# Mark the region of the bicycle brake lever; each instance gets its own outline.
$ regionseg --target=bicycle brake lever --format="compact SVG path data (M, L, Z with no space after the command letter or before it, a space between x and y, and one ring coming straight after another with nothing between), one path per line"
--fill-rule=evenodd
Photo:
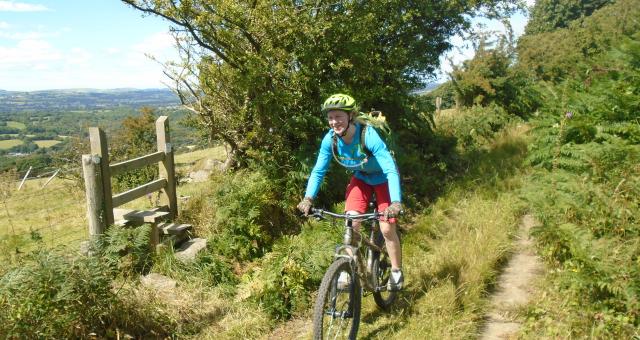
M321 214L321 210L319 209L311 208L311 213L309 216L313 217L317 220L323 220L326 218Z

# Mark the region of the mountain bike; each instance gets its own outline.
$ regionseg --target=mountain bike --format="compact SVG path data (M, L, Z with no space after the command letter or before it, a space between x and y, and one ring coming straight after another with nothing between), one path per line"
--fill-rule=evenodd
M311 216L321 219L328 217L345 220L343 243L336 248L333 262L324 274L315 304L313 320L314 332L314 339L355 339L360 321L361 300L363 291L372 293L376 304L387 311L396 299L397 292L387 291L386 286L391 274L391 265L389 257L384 246L384 239L379 227L379 219L383 214L374 209L372 213L350 215L346 214L339 214L319 209L311 209ZM361 230L370 229L368 239L352 228L355 219L361 222ZM353 247L354 234L358 244Z

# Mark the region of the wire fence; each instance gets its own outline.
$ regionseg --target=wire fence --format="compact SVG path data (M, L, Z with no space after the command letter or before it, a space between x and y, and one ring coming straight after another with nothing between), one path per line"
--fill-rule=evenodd
M82 241L89 239L86 212L85 195L81 175L82 171L81 166L62 168L32 168L25 170L0 174L0 258L14 258L37 249L58 249L66 251L79 251Z

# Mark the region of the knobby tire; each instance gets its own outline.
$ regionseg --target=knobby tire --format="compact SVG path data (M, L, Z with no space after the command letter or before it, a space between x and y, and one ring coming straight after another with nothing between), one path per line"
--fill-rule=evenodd
M361 289L358 278L351 265L349 258L337 258L327 270L322 280L318 294L314 310L313 322L314 330L314 339L356 339L358 329L360 320L361 300ZM344 271L350 274L351 280L351 286L345 291L340 291L337 287L337 281L340 273Z
M388 254L375 251L371 251L371 257L372 255L371 268L374 278L374 287L385 287L391 275L391 262ZM381 309L388 311L397 298L397 292L391 292L384 290L378 292L374 292L373 296L376 303ZM384 247L384 238L379 229L375 236L375 244L381 247ZM397 228L398 238L401 238Z

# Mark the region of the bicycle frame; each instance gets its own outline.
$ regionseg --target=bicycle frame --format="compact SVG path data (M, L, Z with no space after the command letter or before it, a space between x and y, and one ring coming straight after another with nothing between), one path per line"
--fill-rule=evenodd
M378 223L379 219L383 214L374 209L373 213L357 214L339 214L319 209L312 209L312 215L318 218L322 219L325 215L345 220L345 225L343 239L343 243L336 248L334 257L339 258L340 257L349 258L362 284L361 285L366 291L377 292L386 290L386 287L375 287L371 269L372 265L371 260L372 259L371 252L377 252L386 253L386 247L382 247L375 244L374 236L376 232L380 232ZM356 219L361 222L371 222L371 229L368 238L363 237L362 233L354 230L353 223ZM359 234L360 239L357 246L352 245L354 232ZM359 254L363 243L367 250L368 254ZM367 255L368 263L365 264L362 255Z

